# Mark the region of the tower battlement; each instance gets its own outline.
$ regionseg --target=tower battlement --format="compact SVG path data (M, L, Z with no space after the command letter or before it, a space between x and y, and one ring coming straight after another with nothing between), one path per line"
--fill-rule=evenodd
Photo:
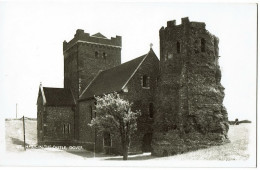
M186 27L184 26L188 27L187 26L191 27L204 28L205 30L206 24L203 22L190 22L188 17L183 18L181 20L181 24L177 25L176 24L176 20L167 21L167 26L168 28L177 27ZM164 27L162 27L162 30L164 30Z
M94 44L104 45L113 47L117 48L121 48L122 44L122 37L117 35L115 36L117 37L112 37L109 39L102 35L103 34L98 33L94 35L90 35L89 33L85 33L84 30L80 29L78 29L75 34L73 39L68 42L66 41L63 42L63 51L65 51L72 47L75 43L80 42L84 42Z

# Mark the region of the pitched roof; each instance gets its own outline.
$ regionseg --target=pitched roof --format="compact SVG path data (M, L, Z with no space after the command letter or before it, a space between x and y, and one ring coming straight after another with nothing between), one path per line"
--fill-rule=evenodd
M99 32L97 33L91 36L95 37L102 38L108 38L106 37Z
M41 90L42 88L41 92L44 99L44 104L50 106L71 106L75 105L74 99L70 89L60 88L56 88L42 87Z
M115 67L109 69L104 71L100 71L98 74L86 88L80 96L80 100L91 98L95 95L96 96L109 93L116 91L121 91L125 86L138 69L146 57L150 55L154 55L156 56L153 51L154 50L150 50L148 53L132 60Z

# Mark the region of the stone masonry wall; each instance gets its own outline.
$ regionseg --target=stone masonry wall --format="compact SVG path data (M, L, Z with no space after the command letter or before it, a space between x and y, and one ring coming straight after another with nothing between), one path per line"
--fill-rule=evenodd
M157 86L157 80L159 68L159 62L156 56L152 56L146 58L141 66L135 74L128 83L127 88L128 92L121 92L120 95L124 98L134 103L132 110L141 110L142 114L138 120L138 129L131 141L130 152L142 152L143 139L144 135L148 133L152 133L152 128L153 118L149 114L149 104L152 103L154 104L154 98L155 90ZM90 105L92 108L93 115L94 113L94 99L90 99L86 101L79 101L79 142L85 143L87 149L92 150L93 146L87 143L94 142L94 130L89 127L88 124L91 120L91 116L90 111L91 113ZM117 137L111 135L112 143L109 153L121 153L121 144ZM96 141L96 151L105 151L103 145L103 138L102 134L97 134ZM149 88L142 88L141 80L143 75L149 76Z
M121 64L121 37L119 36L110 39L94 37L89 35L88 33L84 33L84 30L77 30L75 35L73 39L69 42L63 41L64 66L64 88L70 88L76 101L87 86L93 79L97 75L100 70L105 70ZM76 112L74 119L75 121L75 139L78 140L79 136L79 109L77 105ZM98 53L98 55L95 54Z
M51 106L44 106L43 108L45 107L45 111L43 111L43 139L42 143L55 142L60 142L65 144L70 142L73 140L74 132L74 119L73 121L74 113L74 108L70 107L66 107L58 106L60 107ZM65 133L63 130L64 124L65 126ZM68 128L70 125L70 131L69 128Z
M220 83L221 77L221 72L218 63L218 38L208 32L205 28L205 23L191 22L186 18L182 18L182 25L175 25L175 21L169 21L166 28L160 29L160 52L160 78L157 96L157 111L155 117L153 141L152 143L153 151L152 155L162 156L171 155L214 145L218 145L228 141L227 133L228 131L228 122L227 112L222 103L224 96L224 89Z
M94 150L94 142L95 144L95 150L98 152L103 151L103 137L97 134L97 132L88 125L95 116L95 110L94 99L89 99L91 100L80 101L78 105L79 109L79 138L78 143L82 145L85 148L89 150Z
M90 36L88 33L84 33L84 30L77 30L75 35L73 39L69 42L63 41L64 66L64 88L71 88L74 96L76 100L77 100L82 92L96 75L100 70L104 70L121 64L121 37L117 36L114 38L109 39ZM95 54L97 51L98 55Z
M64 52L64 88L73 90L72 91L72 93L75 99L78 99L79 93L79 85L78 68L78 49L77 45L71 48L68 51Z
M121 64L121 48L118 48L104 45L90 44L82 42L78 44L78 71L79 81L78 79L79 87L79 94L81 94L86 87L90 83L100 70L106 70L113 67L117 66ZM95 52L98 52L98 56L95 56Z
M137 123L137 131L131 140L130 152L142 152L143 150L143 141L144 135L148 134L149 133L153 133L152 126L154 120L153 115L151 118L150 115L149 107L150 103L152 103L154 108L155 108L155 91L157 87L157 81L159 69L159 62L158 58L154 55L151 55L146 58L135 74L130 80L128 83L127 87L128 91L127 93L123 93L122 96L123 97L131 102L133 102L133 105L132 110L140 110L142 115L138 118ZM142 87L142 76L143 76L146 75L149 77L149 88Z

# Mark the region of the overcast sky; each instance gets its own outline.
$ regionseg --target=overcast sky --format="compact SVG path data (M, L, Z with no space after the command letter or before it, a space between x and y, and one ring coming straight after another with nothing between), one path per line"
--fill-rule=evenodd
M154 44L153 49L159 58L159 30L162 26L166 26L167 21L176 19L179 25L182 17L189 17L190 21L206 22L206 28L220 39L219 47L220 65L222 72L222 83L225 88L225 94L224 105L226 106L230 119L236 119L234 118L255 120L256 110L256 5L243 3L237 4L223 4L215 3L211 4L193 3L172 3L168 2L160 3L156 2L152 3L145 2L141 3L133 2L128 3L118 2L108 2L102 3L57 1L19 2L0 2L0 98L0 114L4 114L7 118L15 117L16 107L16 103L18 103L18 117L24 115L28 117L36 117L36 104L39 85L42 81L43 86L52 87L63 87L63 59L62 44L64 40L68 41L72 39L77 29L83 29L91 35L100 32L109 38L118 35L122 36L122 62L125 62L148 52L150 43Z

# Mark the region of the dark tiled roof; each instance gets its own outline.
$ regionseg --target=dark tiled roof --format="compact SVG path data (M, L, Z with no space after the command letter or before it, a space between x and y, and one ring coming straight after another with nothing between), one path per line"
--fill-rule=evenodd
M138 67L139 65L147 55L155 55L152 49L148 54L143 55L137 58L127 62L120 65L104 71L99 72L99 73L92 81L86 89L85 89L80 97L80 100L91 98L95 95L96 96L113 92L118 91L116 92L121 91L123 87L127 82Z
M106 37L99 32L91 36L102 38L108 38Z
M75 105L75 103L71 92L70 89L58 88L53 88L43 87L44 94L46 99L46 105L53 106L71 106Z

